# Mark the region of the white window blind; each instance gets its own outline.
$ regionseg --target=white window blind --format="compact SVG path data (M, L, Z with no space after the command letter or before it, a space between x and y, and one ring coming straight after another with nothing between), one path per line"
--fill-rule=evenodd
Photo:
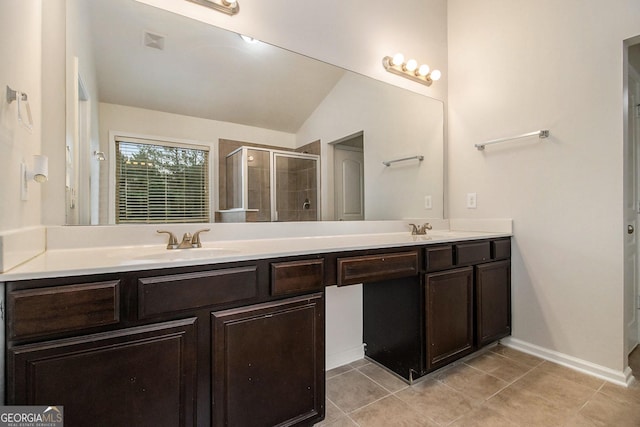
M130 138L116 138L116 222L121 223L164 223L187 222L210 222L209 195L209 152L207 147L197 147L157 141L149 141Z

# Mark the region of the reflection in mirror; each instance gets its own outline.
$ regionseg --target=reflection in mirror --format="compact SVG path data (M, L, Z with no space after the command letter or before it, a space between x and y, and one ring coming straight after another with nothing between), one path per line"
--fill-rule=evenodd
M115 214L124 199L135 201L131 207L149 205L159 197L177 194L170 186L180 181L191 187L179 193L183 196L180 208L186 217L203 215L189 212L191 200L208 199L197 206L207 206L207 221L224 221L223 215L235 207L229 207L227 189L238 189L246 198L279 191L289 194L258 203L255 208L246 203L241 209L260 213L235 216L277 220L442 218L443 188L443 106L441 102L262 42L247 43L237 34L132 0L67 0L67 147L66 208L68 224L120 224ZM240 147L258 147L269 149L269 169L249 167L246 153L246 175L230 173L226 157L231 151L229 141ZM196 184L184 178L196 165L177 161L194 147L210 154L211 158ZM120 175L133 156L150 174L145 184L139 182L143 170L139 163L125 184ZM165 163L141 158L142 148L160 143ZM425 156L425 162L396 164L386 168L381 162L416 155ZM165 206L168 215L139 220L143 222L170 221L177 209L175 204ZM129 159L119 151L123 141L142 144ZM289 164L287 175L275 171L277 163ZM433 208L425 211L424 196L432 196ZM248 176L270 174L252 184ZM261 181L270 188L256 188ZM247 187L238 181L247 177Z

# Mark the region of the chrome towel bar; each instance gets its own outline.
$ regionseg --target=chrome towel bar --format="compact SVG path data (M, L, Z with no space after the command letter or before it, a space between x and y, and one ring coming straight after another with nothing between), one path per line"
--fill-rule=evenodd
M511 137L502 138L493 140L478 144L475 144L475 147L479 150L484 150L485 146L497 143L518 139L534 136L538 136L541 140L550 136L550 130L541 130Z
M424 160L424 156L420 155L415 155L417 156L414 156L398 159L387 161L383 161L382 163L386 166L388 167L389 166L393 163L409 160L413 160L415 159L419 161L423 161Z

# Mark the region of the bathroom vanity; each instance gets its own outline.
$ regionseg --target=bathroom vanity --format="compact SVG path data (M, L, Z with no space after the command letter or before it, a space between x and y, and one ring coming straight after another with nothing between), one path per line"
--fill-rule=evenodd
M137 265L124 263L77 271L74 275L49 274L45 271L4 275L6 310L6 400L9 405L50 404L64 405L66 425L243 426L311 425L323 419L325 400L325 286L363 284L365 355L410 382L510 333L510 236L475 232L472 238L409 238L404 232L401 237L351 236L358 244L335 243L329 238L317 240L284 255L277 250L204 260Z

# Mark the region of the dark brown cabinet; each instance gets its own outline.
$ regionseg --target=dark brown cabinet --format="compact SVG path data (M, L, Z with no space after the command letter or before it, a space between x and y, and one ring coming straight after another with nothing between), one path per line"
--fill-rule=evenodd
M16 340L38 337L42 338L59 333L73 331L77 332L106 325L117 324L120 320L120 280L93 283L86 283L52 287L10 291L7 295L7 309L13 314L8 319L9 339Z
M423 252L423 265L416 275L406 274L405 277L378 281L365 281L363 288L363 338L365 345L365 355L409 381L448 364L511 333L510 262L510 238L499 239L470 241L425 246ZM360 268L366 271L364 263Z
M12 347L8 350L7 367L8 372L7 399L10 405L64 405L66 426L102 425L107 426L195 426L196 351L196 318L182 320L70 338Z
M400 278L417 275L419 271L419 258L418 251L409 251L411 252L385 253L372 255L356 256L351 256L337 259L337 285L340 286Z
M395 248L384 248L172 268L6 282L6 394L8 405L65 405L65 426L99 425L250 427L312 425L325 417L325 285L347 285L363 283L363 337L367 356L410 381L510 333L510 238L500 238Z
M279 425L313 424L324 417L324 294L319 293L256 305L211 313L213 351L212 370L214 426L252 427L267 427Z
M12 405L57 404L65 407L65 425L70 427L94 425L177 426L236 426L307 425L323 420L324 413L324 257L313 256L108 274L35 280L7 283L7 403Z
M511 296L510 261L504 260L476 266L476 329L477 345L480 347L507 336L511 333Z
M430 370L442 366L467 354L473 350L473 312L473 267L467 267L436 273L430 273L425 276L426 338L427 369Z

